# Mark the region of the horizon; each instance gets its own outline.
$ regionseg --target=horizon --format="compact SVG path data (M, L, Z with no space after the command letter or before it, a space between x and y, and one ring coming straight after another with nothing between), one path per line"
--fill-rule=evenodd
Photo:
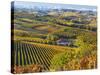
M14 7L17 8L15 7L20 8L32 8L32 9L36 7L38 7L42 9L52 9L50 8L55 9L67 9L80 10L84 10L93 11L97 11L97 7L95 6L81 5L67 4L61 4L57 3L59 4L55 3L50 3L36 2L29 2L25 1L27 2L23 1L14 1L11 3L14 3Z

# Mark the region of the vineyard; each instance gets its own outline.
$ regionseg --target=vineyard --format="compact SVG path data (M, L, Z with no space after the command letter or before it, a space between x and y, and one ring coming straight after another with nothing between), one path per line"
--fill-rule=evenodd
M59 50L54 50L56 49L53 45L52 47L47 45L48 46L41 44L39 45L34 43L34 44L29 43L25 42L16 41L14 44L14 54L15 52L14 56L15 54L14 58L15 56L14 60L15 60L14 64L18 66L24 66L32 64L42 65L45 71L46 69L46 71L50 69L49 68L51 62L50 62L54 55L60 53L58 52L62 52L62 50L57 49Z
M97 22L97 13L96 11L84 10L79 10L66 8L66 9L61 6L57 5L60 8L53 8L54 5L56 6L56 4L53 5L51 4L49 5L52 5L52 8L48 9L45 3L43 5L45 6L41 6L41 8L43 7L42 11L39 6L30 9L22 6L20 8L16 6L17 5L21 6L20 5L20 1L19 3L15 5L15 9L14 7L12 7L11 12L12 19L11 20L11 27L12 25L11 33L12 39L11 56L11 72L14 73L19 73L42 72L57 71L76 70L89 69L93 69L97 68ZM21 5L23 5L22 2ZM28 2L27 5L29 5ZM42 4L37 4L40 5Z

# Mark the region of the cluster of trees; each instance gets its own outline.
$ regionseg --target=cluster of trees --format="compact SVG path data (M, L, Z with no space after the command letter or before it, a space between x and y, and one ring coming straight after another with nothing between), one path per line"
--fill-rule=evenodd
M78 36L75 44L77 44L75 45L79 47L79 52L80 56L86 56L90 54L92 54L90 53L97 50L96 44L97 46L97 39L96 35L97 37L96 33L84 33ZM84 36L83 37L83 35L84 35Z
M40 65L36 65L32 64L33 65L23 66L15 66L17 65L12 66L11 71L11 72L15 74L20 73L18 74L27 73L38 72L42 72L43 68L44 67Z
M63 66L74 58L74 52L71 50L67 51L66 51L62 53L56 54L51 61L50 71L51 70L59 70L59 71L63 70Z
M51 61L51 71L52 69L55 70L69 70L84 69L92 69L97 67L97 49L96 45L97 47L96 43L97 43L96 33L84 33L82 34L77 37L76 43L75 43L78 48L74 49L70 49L62 53L55 55Z
M50 40L51 41L55 41L59 39L60 38L56 35L52 34L48 34L46 39Z

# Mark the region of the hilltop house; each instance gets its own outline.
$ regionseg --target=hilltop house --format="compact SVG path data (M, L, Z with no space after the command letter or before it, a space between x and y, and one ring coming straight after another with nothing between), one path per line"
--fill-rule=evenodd
M59 45L70 46L71 44L71 42L64 39L61 39L57 40L57 45Z

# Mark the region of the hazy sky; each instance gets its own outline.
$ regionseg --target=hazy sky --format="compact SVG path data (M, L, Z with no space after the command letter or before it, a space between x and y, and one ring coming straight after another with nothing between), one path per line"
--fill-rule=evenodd
M47 3L40 3L36 2L38 3L34 2L28 2L18 1L14 1L14 5L15 7L19 7L22 8L20 7L29 8L39 7L42 8L61 8L68 9L72 9L85 10L91 10L96 11L97 9L97 7L95 6L91 6L83 5L79 5L65 4L61 4Z

